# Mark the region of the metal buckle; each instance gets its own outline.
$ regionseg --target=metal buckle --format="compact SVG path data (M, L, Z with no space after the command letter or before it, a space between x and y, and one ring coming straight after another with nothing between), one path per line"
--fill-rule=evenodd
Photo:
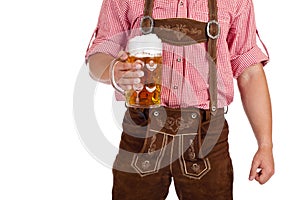
M217 39L219 37L220 33L220 25L216 20L212 20L207 23L206 31L209 38L213 39ZM210 34L210 26L213 24L217 25L218 31L217 29L217 34L214 36Z
M143 16L140 23L141 30L143 34L148 34L152 32L154 25L154 21L152 17L148 16ZM150 21L150 27L146 27L149 28L149 29L150 30L146 31L142 28L144 28L142 25L145 19L149 19Z

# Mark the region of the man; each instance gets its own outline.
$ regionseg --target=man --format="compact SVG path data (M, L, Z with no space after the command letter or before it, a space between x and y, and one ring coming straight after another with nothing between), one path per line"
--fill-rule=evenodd
M224 107L228 106L233 100L233 81L236 77L245 112L253 129L259 148L254 156L248 180L255 180L262 184L266 183L274 173L274 164L272 150L272 121L271 106L267 82L263 68L269 59L258 47L256 43L256 30L252 0L220 0L216 2L212 0L177 0L173 1L159 0L152 1L136 0L104 0L95 32L96 37L87 53L91 77L100 82L110 83L109 66L113 59L118 58L125 62L128 56L125 52L127 40L140 33L140 23L143 16L149 15L155 19L191 19L208 24L207 40L203 43L198 42L190 45L184 45L164 44L163 87L167 88L162 91L162 107L158 109L138 109L128 108L123 121L123 131L120 147L120 152L116 159L113 172L114 176L113 199L156 199L165 199L168 193L168 188L173 177L177 196L181 199L227 200L232 199L232 187L233 177L231 161L228 149L228 126L224 116ZM141 71L145 63L138 61L132 64L121 62L116 63L114 72L116 81L122 89L127 89L140 81L140 77L144 75ZM178 30L185 33L193 29L186 29L184 24L179 26L173 26ZM216 69L217 83L213 82L212 69ZM164 115L166 122L157 128ZM190 124L184 129L182 124L189 120ZM149 156L153 147L157 155ZM210 36L210 26L214 27L213 36ZM212 84L216 84L216 88L212 89ZM198 135L188 135L192 132ZM221 26L218 30L216 25ZM210 58L206 58L207 53Z

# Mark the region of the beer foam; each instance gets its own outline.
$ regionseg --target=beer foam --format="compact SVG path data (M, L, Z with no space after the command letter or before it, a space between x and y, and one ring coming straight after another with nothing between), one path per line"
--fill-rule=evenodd
M149 34L145 35L137 36L129 40L128 45L128 50L130 54L135 54L133 55L146 53L150 54L154 54L161 53L162 51L162 41L158 37L156 34Z

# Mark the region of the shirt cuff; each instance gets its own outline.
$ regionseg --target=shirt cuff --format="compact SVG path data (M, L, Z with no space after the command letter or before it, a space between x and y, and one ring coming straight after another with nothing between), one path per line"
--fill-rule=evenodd
M98 53L103 53L108 54L114 57L115 59L118 55L118 53L124 48L120 45L115 43L116 42L111 41L107 40L109 41L104 41L100 43L96 44L93 44L89 50L87 51L86 56L86 60L92 55Z
M238 78L242 73L245 69L253 65L258 63L262 63L264 67L268 63L269 59L268 56L265 55L258 46L254 46L253 48L241 55L239 55L233 59L231 61L232 69L234 78Z

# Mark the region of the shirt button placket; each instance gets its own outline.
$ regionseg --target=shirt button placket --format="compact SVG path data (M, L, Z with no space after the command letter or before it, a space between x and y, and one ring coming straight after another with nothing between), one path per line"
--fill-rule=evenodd
M175 60L179 63L182 61L181 57L179 57ZM173 89L177 90L179 88L177 87L179 86L175 85L174 84Z

